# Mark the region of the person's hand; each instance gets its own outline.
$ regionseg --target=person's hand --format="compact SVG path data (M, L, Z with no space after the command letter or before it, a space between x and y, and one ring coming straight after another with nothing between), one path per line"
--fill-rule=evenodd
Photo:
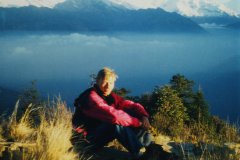
M151 125L147 117L142 117L141 121L142 123L141 127L142 126L144 129L148 129L147 130L151 128Z

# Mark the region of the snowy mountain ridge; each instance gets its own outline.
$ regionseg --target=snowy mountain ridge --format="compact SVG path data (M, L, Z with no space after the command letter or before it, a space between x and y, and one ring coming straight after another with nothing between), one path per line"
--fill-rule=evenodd
M190 17L193 16L221 16L226 14L231 16L240 17L240 11L236 9L238 7L235 7L235 10L232 8L226 5L226 3L221 3L221 1L211 0L164 0L166 1L160 0L137 1L125 0L95 0L95 3L102 2L106 3L110 6L120 6L124 7L128 9L136 9L134 10L140 9L157 8L161 8L169 12L176 12L182 15ZM0 1L0 7L16 7L31 6L42 7L53 8L57 5L61 3L66 1L74 7L78 8L82 5L80 4L92 3L92 0L50 0L52 1L44 0L27 0L9 1L3 0L5 1ZM231 3L235 3L240 6L240 2L233 2Z

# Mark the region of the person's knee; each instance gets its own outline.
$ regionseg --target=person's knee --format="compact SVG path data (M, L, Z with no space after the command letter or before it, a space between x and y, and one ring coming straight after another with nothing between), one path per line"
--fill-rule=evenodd
M121 132L125 132L131 129L130 128L130 127L118 125L115 125L115 128L118 133Z
M142 140L142 142L143 146L148 146L152 143L154 139L152 134L148 132L147 132L143 135Z

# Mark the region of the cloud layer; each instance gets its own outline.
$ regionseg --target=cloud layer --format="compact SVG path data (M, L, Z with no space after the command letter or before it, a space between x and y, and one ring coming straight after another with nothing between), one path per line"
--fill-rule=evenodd
M234 39L229 39L229 43L216 39L209 38L205 39L204 37L187 35L188 36L164 35L131 35L129 34L113 36L99 35L87 35L74 33L70 34L59 34L27 35L0 37L0 69L1 79L7 81L17 78L18 80L45 79L78 79L82 74L89 75L104 66L112 66L118 70L123 75L127 71L135 74L136 77L146 74L153 75L158 72L161 74L171 74L184 72L189 73L199 72L207 68L215 65L226 58L226 56L231 56L235 54L237 50ZM225 51L232 54L225 55Z

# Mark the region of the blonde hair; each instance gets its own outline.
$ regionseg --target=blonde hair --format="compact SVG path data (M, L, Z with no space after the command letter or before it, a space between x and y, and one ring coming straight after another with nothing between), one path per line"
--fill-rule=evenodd
M111 77L114 78L115 81L118 77L118 76L113 69L107 68L109 67L105 67L99 71L97 75L96 80L99 81L101 79L107 78Z

